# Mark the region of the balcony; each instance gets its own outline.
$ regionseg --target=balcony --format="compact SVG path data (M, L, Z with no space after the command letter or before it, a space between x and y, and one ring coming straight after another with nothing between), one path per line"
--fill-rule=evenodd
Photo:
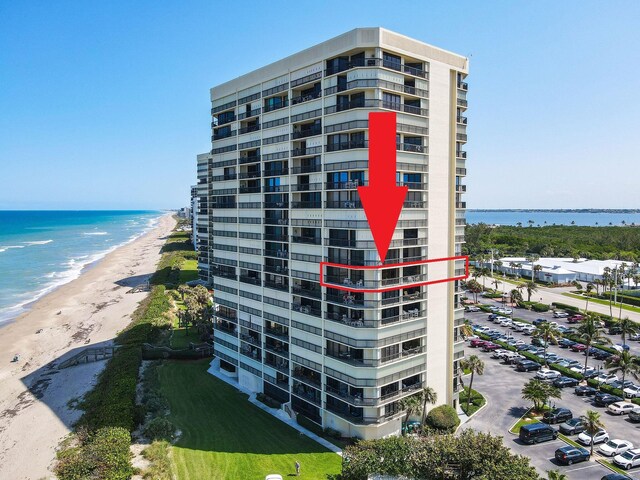
M261 282L260 278L253 277L249 276L240 275L239 280L240 278L240 282L251 284L258 286L260 286Z
M462 209L466 209L466 202L456 202L455 207L456 208Z
M388 102L382 101L382 108L408 113L424 116L428 116L428 109L424 109L416 106L409 105L393 102Z
M220 132L215 132L213 135L212 139L214 140L218 140L231 137L236 135L236 130L230 130L226 131Z
M267 169L263 172L263 176L265 177L276 176L288 175L288 168L283 168L279 169Z
M278 357L270 353L265 357L264 364L269 366L283 373L289 374L289 362Z
M288 235L270 234L264 234L264 240L274 241L283 242L288 242Z
M264 265L264 271L272 273L274 273L282 275L288 275L288 268L276 265Z
M468 91L468 85L466 82L458 81L457 84L457 88L466 91Z
M281 249L264 249L263 251L263 255L266 256L280 258L288 259L289 257L289 253L287 250Z
M428 154L428 146L418 144L404 143L396 143L396 149L401 151Z
M357 179L352 181L340 182L325 182L325 188L328 190L337 190L352 189L356 189L360 186L366 185L366 182Z
M288 225L289 222L287 218L265 218L264 220L264 224L273 225Z
M264 286L265 288L269 288L281 291L289 292L289 288L288 284L280 283L282 282L276 282L264 280Z
M300 209L305 208L303 209L312 208L322 208L322 202L318 200L319 201L293 201L292 204L292 208L295 209Z
M410 385L405 385L403 382L403 388L385 394L381 394L380 398L380 402L387 402L405 395L418 392L422 388L423 382L417 382Z
M325 69L325 76L333 75L352 68L359 67L380 67L389 68L423 78L428 78L428 72L419 68L403 65L400 63L373 57L371 58L362 58L354 59L349 62L343 62L336 66L332 66Z
M319 287L313 288L306 288L299 286L294 285L292 288L292 293L294 294L320 300L321 298L321 290Z
M468 103L466 99L461 98L457 98L457 106L464 107L465 109L468 105Z
M290 151L292 157L305 156L316 155L322 153L322 147L320 146L315 146L317 147L297 148L294 149Z
M237 119L240 120L253 117L259 115L261 111L261 108L257 108L247 112L245 112L238 114Z
M297 236L293 235L295 236L292 236L292 241L293 243L297 243L313 245L321 245L321 238L319 237L315 237Z
M257 125L253 125L245 127L238 129L238 135L258 131L260 130L260 126L258 123Z
M260 162L262 156L258 155L248 155L246 156L240 156L239 159L239 163L242 164L252 163L256 162Z
M294 130L292 137L294 139L299 139L322 134L322 127L319 125L315 125L310 128L306 128L298 130Z
M466 142L467 140L467 134L457 133L456 136L456 140L459 141Z
M270 336L273 337L286 341L288 341L289 337L288 331L289 330L282 327L276 328L265 327L265 333Z
M468 152L459 150L457 151L456 152L456 158L465 159L467 158L467 153Z
M403 205L405 209L406 208L425 208L427 203L428 202L422 201L405 201Z
M344 150L364 148L368 148L368 142L364 140L360 140L356 141L340 142L337 143L327 144L325 150L327 152L340 151Z
M241 172L237 175L239 180L240 179L251 179L258 178L262 175L260 171L248 171L246 172Z
M336 388L326 384L325 389L327 393L340 398L353 405L360 406L376 406L378 398L371 398L363 397L362 393L349 393L349 388Z
M321 318L322 314L321 309L312 307L313 306L300 304L292 303L291 309L298 312L316 317Z
M265 185L264 188L264 192L267 193L275 193L288 192L289 190L289 185Z
M218 203L213 203L210 208L218 209L233 208L233 209L237 208L237 204L234 202L222 202ZM242 193L244 192L239 192Z
M456 192L463 193L467 191L467 187L468 186L459 184L457 185L456 186Z
M412 284L427 281L427 274L419 274L417 275L408 275L401 277L387 278L383 278L381 282L383 287L388 286L395 285L408 284Z
M261 191L261 187L259 186L254 186L250 187L246 186L240 186L239 188L239 192L240 194L249 193L260 193Z
M321 387L321 377L320 373L318 373L305 367L295 367L294 369L293 378L316 387Z
M289 202L279 202L267 201L263 203L265 209L285 209L289 208Z
M264 106L264 113L277 110L288 106L288 100L285 100L281 102L276 104L272 104L270 105L268 104Z
M381 362L377 359L367 359L363 358L363 349L358 349L345 347L341 350L335 350L327 348L325 350L325 356L331 357L344 363L358 367L372 367L376 366Z
M468 121L467 117L463 116L458 116L456 117L457 123L467 125L467 121Z
M264 346L265 350L280 356L284 357L289 358L288 344L278 341L274 341L273 343L265 342Z
M320 172L321 170L321 166L320 162L315 164L309 165L304 165L297 167L292 167L291 170L291 174L300 174L309 173Z
M291 100L292 105L294 105L302 103L313 100L314 99L320 98L322 94L321 90L318 90L318 91L294 97Z
M260 340L258 337L247 334L242 334L240 335L240 339L244 342L249 343L256 346L260 346L261 344Z

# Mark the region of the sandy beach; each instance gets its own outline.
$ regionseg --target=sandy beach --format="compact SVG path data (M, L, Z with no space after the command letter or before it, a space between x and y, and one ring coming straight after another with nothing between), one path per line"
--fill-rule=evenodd
M90 389L105 362L90 363L57 370L57 365L88 347L108 345L118 332L129 323L131 314L147 293L126 293L133 287L143 283L153 273L160 258L160 249L176 222L168 215L161 218L154 229L130 243L117 249L86 271L77 279L59 288L36 302L30 310L8 325L0 328L0 479L12 480L50 478L56 446L71 430L72 425L82 413L69 406L73 399L77 399ZM16 352L21 354L20 362L10 362Z

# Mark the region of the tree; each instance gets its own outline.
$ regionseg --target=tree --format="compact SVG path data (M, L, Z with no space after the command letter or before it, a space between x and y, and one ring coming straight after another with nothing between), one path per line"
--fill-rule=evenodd
M510 291L511 301L514 305L518 302L522 301L523 299L521 292L516 288L515 288Z
M500 285L500 281L498 279L494 279L491 283L492 283L496 292L498 291L498 286Z
M590 297L590 294L593 290L595 288L593 283L588 283L586 287L586 304L585 311L589 310L588 309L588 305Z
M537 286L534 281L530 281L525 283L524 288L526 289L528 297L527 301L530 302L531 300L531 295L535 292L537 291Z
M467 400L466 411L468 411L472 396L472 386L475 374L483 375L484 369L484 362L476 355L472 355L467 358L463 359L460 363L463 370L470 370L471 376L469 386L469 391L467 396Z
M636 380L640 379L639 359L627 351L623 351L618 354L608 359L605 363L605 367L610 369L610 373L621 373L622 377L622 381L624 384L625 379L628 374L632 375Z
M586 373L589 357L588 352L593 342L611 343L610 339L602 334L597 324L599 321L599 316L585 311L585 317L577 328L580 339L583 341L587 348L585 352L585 360L584 369Z
M467 290L474 294L475 303L478 303L478 300L477 295L483 291L483 287L475 280L471 280L466 283Z
M590 454L593 455L593 438L598 431L602 428L604 428L604 425L601 420L598 412L592 410L588 410L585 415L581 416L582 423L585 427L585 431L591 438L591 450Z
M538 325L534 331L532 335L540 337L544 339L544 344L545 366L548 366L548 361L546 357L548 343L551 342L557 345L557 340L560 335L560 333L556 326L548 322L543 322Z
M181 296L182 301L184 302L185 298L185 295L191 292L191 288L185 284L183 284L178 287L178 291Z
M531 279L535 284L535 271L534 266L535 268L535 262L537 262L538 261L540 257L536 254L531 254L526 257L526 259L531 265Z
M422 403L421 392L411 395L400 400L399 405L401 410L405 410L405 416L404 423L407 423L411 415L421 413Z
M533 271L535 272L534 276L534 280L535 282L535 278L539 277L537 276L538 272L542 271L543 268L542 265L541 265L538 264L533 266Z
M536 411L540 411L542 407L546 404L547 400L552 396L555 398L560 398L559 389L555 388L559 392L551 391L549 387L554 388L551 384L547 384L536 378L531 378L523 387L522 391L521 391L523 399L533 402L533 409Z
M618 325L621 333L622 339L622 343L625 344L627 335L632 335L637 333L639 329L638 324L631 320L627 316L623 319L619 320Z
M421 394L422 396L422 415L421 424L423 425L425 424L426 410L427 403L434 404L437 402L437 393L432 387L426 386L422 390Z
M563 473L562 473L558 470L550 470L552 471L547 471L547 474L548 480L566 480L569 478Z

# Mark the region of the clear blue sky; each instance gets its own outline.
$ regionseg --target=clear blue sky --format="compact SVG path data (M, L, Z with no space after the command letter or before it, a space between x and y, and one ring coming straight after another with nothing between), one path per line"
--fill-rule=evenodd
M230 79L356 27L381 26L461 54L471 56L467 197L469 208L640 208L640 159L637 143L640 72L639 1L366 1L104 1L56 1L0 0L0 208L173 208L188 204L189 184L195 183L195 155L210 149L209 87Z

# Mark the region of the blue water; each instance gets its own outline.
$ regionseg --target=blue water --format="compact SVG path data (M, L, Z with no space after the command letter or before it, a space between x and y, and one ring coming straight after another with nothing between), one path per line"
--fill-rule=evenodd
M610 223L615 226L623 225L623 220L627 226L635 222L635 225L640 225L640 213L584 212L566 212L536 211L515 211L493 210L480 211L468 210L466 214L467 223L470 224L482 222L487 224L508 225L517 225L518 221L524 226L529 226L528 220L533 220L535 226L554 225L570 225L575 221L575 225L586 226L609 226Z
M0 324L17 316L26 310L29 304L57 287L78 277L84 267L98 260L119 246L129 242L153 227L162 213L155 211L0 211Z

